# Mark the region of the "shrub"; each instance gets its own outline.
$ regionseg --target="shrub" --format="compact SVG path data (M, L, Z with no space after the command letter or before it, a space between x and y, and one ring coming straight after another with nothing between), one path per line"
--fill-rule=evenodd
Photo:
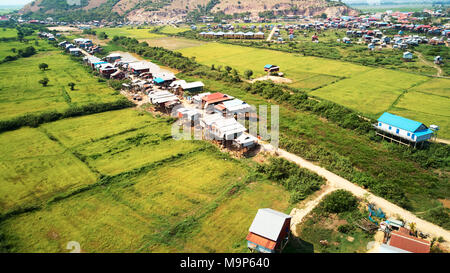
M325 197L321 204L324 211L331 213L339 213L347 211L351 211L357 208L358 202L357 198L349 192L345 190L336 190Z

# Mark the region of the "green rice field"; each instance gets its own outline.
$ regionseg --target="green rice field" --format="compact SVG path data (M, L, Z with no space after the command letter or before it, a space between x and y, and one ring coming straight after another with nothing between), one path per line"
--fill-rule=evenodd
M99 81L91 76L82 65L70 59L70 57L60 52L60 50L50 46L45 42L40 39L38 47L33 44L39 50L37 54L26 58L21 58L18 60L0 64L0 72L2 76L0 79L0 114L2 120L10 119L28 113L34 113L52 110L61 111L73 106L77 106L89 103L98 102L110 102L118 100L122 97L105 83ZM14 46L16 42L0 42L0 54L2 54L2 48ZM49 78L49 82L48 86L44 87L38 82L45 77ZM42 63L48 64L49 68L43 72L38 66ZM75 89L71 90L67 83L75 82Z
M441 127L440 137L450 139L450 79L442 78L433 78L417 74L388 69L370 67L317 57L305 57L291 53L211 42L197 47L191 47L178 50L184 55L190 57L196 57L197 61L208 66L229 65L242 73L248 69L253 70L255 78L265 75L262 67L266 64L273 64L278 65L287 78L292 80L291 86L303 89L316 97L332 101L358 111L372 118L376 118L385 111L390 111L421 122L427 125L436 124Z
M3 210L40 197L40 204L47 204L32 211L9 217L0 223L0 232L4 237L4 245L14 252L67 252L66 246L69 241L79 241L83 252L240 252L246 251L244 242L250 223L259 207L270 207L285 212L289 210L289 193L280 186L263 180L247 180L249 165L220 152L215 147L205 142L171 140L170 133L171 124L165 120L134 109L125 109L63 120L43 125L35 130L26 128L1 134L2 154L9 154L14 160L2 158L1 162L6 174L11 176L9 184L1 183L0 190ZM35 165L20 169L22 179L20 184L14 186L14 175L18 176L20 166L28 164L28 160L35 160ZM48 181L30 178L37 175L47 177ZM6 148L4 143L13 139L14 143ZM38 164L42 156L49 160ZM47 202L55 195L60 197L51 202ZM18 166L14 172L11 167L13 163ZM24 196L18 200L14 200L13 196ZM208 245L203 233L207 233ZM83 190L73 191L84 186ZM46 175L53 173L55 177ZM57 163L50 164L56 159Z

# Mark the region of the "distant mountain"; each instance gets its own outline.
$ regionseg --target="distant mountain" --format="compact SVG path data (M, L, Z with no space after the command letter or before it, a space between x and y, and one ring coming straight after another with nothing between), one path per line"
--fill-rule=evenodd
M71 21L72 20L117 20L125 18L131 21L146 22L158 20L178 20L186 17L196 19L202 16L210 16L214 14L218 14L224 18L249 16L254 17L259 15L270 18L276 15L307 15L312 16L326 14L329 16L344 15L355 15L357 12L341 2L326 0L36 0L25 6L20 12L25 15L36 18L54 17L55 19Z

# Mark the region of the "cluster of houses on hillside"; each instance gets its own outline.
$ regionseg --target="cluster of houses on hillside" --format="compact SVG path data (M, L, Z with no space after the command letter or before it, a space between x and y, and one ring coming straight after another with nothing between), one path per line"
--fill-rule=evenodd
M61 34L56 34L56 36L54 34L45 32L38 32L38 37L48 39L46 40L52 41L56 41L56 37L61 36L59 35Z

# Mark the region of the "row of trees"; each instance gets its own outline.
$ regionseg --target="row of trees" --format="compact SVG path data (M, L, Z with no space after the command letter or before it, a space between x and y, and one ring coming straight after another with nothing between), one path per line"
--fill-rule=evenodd
M121 36L113 36L112 42L118 45L125 47L129 51L136 53L142 56L150 58L164 65L183 71L192 70L200 66L199 64L195 62L195 59L184 57L181 53L168 50L161 47L150 47L147 42L143 42L139 43L138 39Z

